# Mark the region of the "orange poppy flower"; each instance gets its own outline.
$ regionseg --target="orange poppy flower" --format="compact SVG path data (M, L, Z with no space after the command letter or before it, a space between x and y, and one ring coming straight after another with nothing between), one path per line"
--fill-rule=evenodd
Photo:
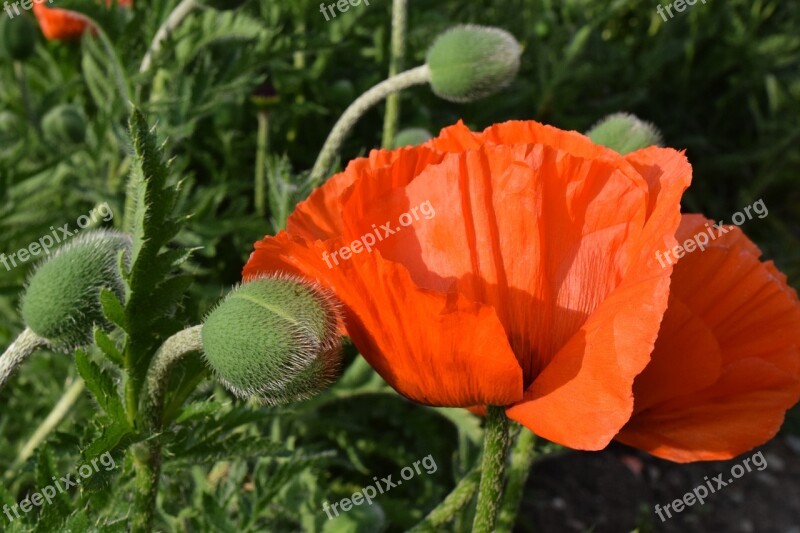
M725 227L728 232L713 240L706 250L689 253L679 260L673 273L669 304L650 364L634 383L635 409L632 418L616 439L671 461L719 460L732 458L772 438L780 428L786 411L800 400L800 305L795 291L787 285L786 279L771 262L761 264L759 249L736 227ZM681 242L705 232L722 233L706 226L710 221L699 215L683 216L678 233Z
M48 7L44 4L38 3L34 3L33 10L45 38L49 40L70 40L79 39L90 25L90 22L82 15L75 11L65 9ZM117 5L124 7L129 7L133 5L133 0L118 0ZM106 0L107 5L111 6L114 0Z
M363 356L396 391L420 403L443 406L504 405L509 416L544 437L579 450L604 448L628 420L633 408L632 383L649 361L667 303L671 269L659 266L654 252L674 247L680 216L679 201L691 178L691 169L683 154L670 149L653 148L626 158L583 137L533 122L508 122L475 134L459 123L420 147L372 152L369 157L355 160L299 205L287 223L287 230L259 242L244 270L245 279L277 270L311 278L332 289L344 304L348 332ZM423 204L436 214L404 224Z

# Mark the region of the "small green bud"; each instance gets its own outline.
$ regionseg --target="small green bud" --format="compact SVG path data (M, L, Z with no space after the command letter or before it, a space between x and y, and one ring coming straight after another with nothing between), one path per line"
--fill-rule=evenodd
M287 276L257 278L237 287L207 316L202 329L202 341L206 359L220 381L236 395L243 398L255 396L267 404L274 405L307 399L316 395L336 377L341 360L341 343L337 327L341 320L339 308L330 292L317 285Z
M453 28L439 36L428 51L426 61L431 73L431 86L436 95L447 100L457 102L470 102L490 95L509 85L515 78L519 70L522 48L513 36L506 31L497 28L474 25L461 25Z
M55 144L80 144L85 140L86 130L86 123L82 113L75 105L63 104L53 108L46 114L42 120L42 128L47 140Z
M23 14L13 18L7 17L3 17L2 26L0 26L0 39L2 42L2 47L11 59L17 61L25 61L34 53L36 42L36 37L39 32L36 24L30 16Z
M77 237L57 250L52 256L40 264L29 279L25 292L22 298L21 311L25 324L36 334L48 340L50 346L65 351L71 351L92 342L94 325L105 327L109 324L104 317L99 297L102 287L115 293L121 301L124 297L125 285L120 275L118 260L120 251L124 251L124 261L130 261L131 239L125 234L104 230L93 230Z
M660 131L652 124L641 120L632 114L624 113L615 113L604 118L589 130L586 135L594 142L612 149L623 155L644 148L655 145L660 145L664 142Z
M432 134L423 128L408 128L397 133L392 148L399 148L409 146L416 146L424 143L433 138Z

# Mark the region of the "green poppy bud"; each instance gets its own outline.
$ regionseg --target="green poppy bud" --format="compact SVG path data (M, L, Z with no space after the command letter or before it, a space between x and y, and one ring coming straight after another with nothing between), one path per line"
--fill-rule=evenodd
M36 334L48 340L49 344L55 348L68 352L92 342L94 325L105 327L109 324L104 317L100 301L100 291L104 288L114 292L120 300L124 299L125 286L119 271L118 256L123 250L125 262L130 261L131 239L125 234L104 230L93 230L77 237L57 250L37 268L29 279L25 292L22 298L21 311L25 324ZM53 239L48 235L39 240L41 250L45 241L52 243Z
M21 61L25 61L34 53L38 31L36 24L29 15L22 14L13 18L2 16L2 24L0 27L0 38L4 50L12 60Z
M663 140L661 133L653 124L643 121L631 114L625 113L617 113L605 117L589 130L586 135L594 142L612 149L623 155L646 147L662 144Z
M423 128L408 128L398 132L395 138L392 148L399 148L409 146L416 146L424 143L433 138L432 134Z
M459 102L470 102L490 95L509 85L515 78L519 70L522 48L513 36L506 31L497 28L473 25L462 25L450 29L437 38L428 51L426 61L430 71L432 89L437 96L450 101Z
M274 405L307 399L321 392L337 376L341 359L341 341L337 331L341 320L339 308L331 293L315 284L287 276L256 278L234 289L207 317L202 328L202 343L206 359L220 381L236 395L243 398L254 396L267 404Z
M86 130L86 123L80 110L75 106L67 104L62 104L53 108L46 114L42 120L42 128L46 138L50 142L56 144L80 144L85 140Z

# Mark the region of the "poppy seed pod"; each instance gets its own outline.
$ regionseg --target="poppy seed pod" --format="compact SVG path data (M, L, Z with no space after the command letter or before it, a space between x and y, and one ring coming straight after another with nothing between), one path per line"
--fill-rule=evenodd
M318 285L288 276L272 276L253 279L234 289L206 318L202 331L202 342L206 359L221 382L236 395L243 398L254 396L271 406L310 398L317 394L335 378L341 361L341 345L338 329L341 319L338 305L330 293Z
M606 117L600 121L587 132L587 136L594 142L612 149L623 155L646 147L663 144L661 132L652 124L641 120L634 115L627 113L616 113Z
M431 86L436 95L447 100L457 102L470 102L492 94L509 85L517 75L520 65L521 46L511 34L506 31L497 28L474 25L462 25L449 30L438 37L428 51L426 61L431 73Z
M401 148L407 146L415 146L420 145L432 139L433 136L430 132L423 128L408 128L398 132L395 138L392 148Z
M21 311L25 323L36 334L46 339L53 348L69 351L92 342L94 325L107 326L99 299L101 289L105 288L115 293L122 300L124 296L124 283L119 273L118 258L120 251L124 251L125 262L130 260L131 240L126 234L104 230L96 230L81 235L59 249L39 266L29 279L26 290L22 298Z
M28 16L24 15L13 18L4 17L0 29L0 38L2 41L2 46L10 58L16 61L26 61L33 53L35 48L37 32L35 22Z
M86 130L86 124L83 116L79 109L75 106L67 104L62 104L53 108L46 114L42 120L42 128L48 141L57 144L80 144L85 140Z

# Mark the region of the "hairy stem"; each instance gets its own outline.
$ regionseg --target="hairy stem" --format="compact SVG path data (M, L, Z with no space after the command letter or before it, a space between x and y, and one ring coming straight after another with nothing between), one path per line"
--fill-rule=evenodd
M393 0L392 25L391 52L389 75L390 78L398 74L402 68L405 56L407 19L407 0ZM383 148L392 148L397 131L400 111L400 93L394 93L387 97L385 117L384 117L383 140Z
M508 473L508 480L504 497L502 502L496 530L498 533L511 532L515 524L520 504L531 467L536 457L536 436L525 427L521 427L515 444L512 450Z
M479 467L476 467L463 478L459 482L450 494L419 523L410 530L409 533L434 533L440 531L442 526L452 521L455 514L463 508L472 498L478 487L481 473Z
M28 328L26 328L8 348L0 358L0 388L2 388L6 382L14 372L24 361L29 356L37 349L47 345L47 341Z
M427 65L422 65L392 77L376 85L360 96L349 106L336 123L322 148L310 175L310 181L313 187L321 183L329 169L341 145L357 121L371 108L389 95L410 87L430 82L430 71Z
M503 407L495 406L487 406L483 456L481 466L482 473L473 528L473 533L490 533L494 531L503 491L504 474L508 444L508 428L509 424Z
M170 14L163 24L159 28L151 43L149 48L144 57L138 72L143 73L150 69L154 57L160 50L163 43L169 36L192 11L201 5L195 0L182 0Z
M143 414L145 428L151 434L141 455L136 462L136 475L137 491L133 527L133 531L137 533L151 532L161 471L161 442L162 416L164 401L171 371L184 356L202 350L201 335L202 326L194 326L177 333L165 341L152 360L146 379Z

